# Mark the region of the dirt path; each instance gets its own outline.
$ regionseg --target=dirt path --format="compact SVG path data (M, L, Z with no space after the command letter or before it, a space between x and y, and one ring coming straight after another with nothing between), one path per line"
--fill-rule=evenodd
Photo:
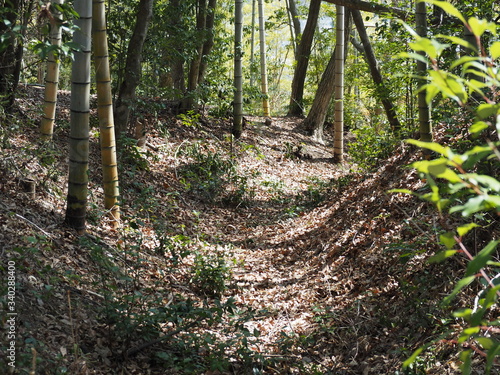
M142 256L150 262L138 282L145 288L171 288L170 293L192 293L188 271L179 270L158 253L162 234L167 239L180 235L218 251L227 252L235 262L225 298L233 297L240 309L255 309L254 317L244 325L261 333L251 348L274 362L264 373L279 373L390 374L400 368L403 348L414 348L420 337L426 337L431 323L410 301L419 293L417 285L423 282L436 284L436 294L447 281L437 266L431 274L424 272L425 252L433 250L435 239L420 223L432 222L432 213L420 202L406 196L386 194L390 188L418 188L421 184L417 175L404 167L417 155L403 146L378 171L368 174L354 173L349 164L332 164L331 141L326 131L326 146L314 143L298 129L299 119L275 118L269 127L259 117L249 117L243 137L231 145L228 139L230 124L226 121L203 122L199 125L170 116L152 117L147 113L143 119L149 130L147 147L127 154L129 168L122 173L123 215L127 225L139 226ZM105 374L117 361L116 354L124 351L123 342L109 343L109 327L95 315L105 304L98 288L100 269L92 252L63 225L66 165L65 156L68 112L64 106L59 110L60 122L55 135L56 153L37 148L36 120L39 114L35 103L41 101L41 90L32 88L19 103L21 115L26 119L26 129L11 138L12 147L1 152L15 157L5 158L0 170L4 178L1 183L0 222L4 230L0 239L5 249L31 249L33 255L23 258L25 270L18 278L23 285L23 335L41 340L39 357L49 358L77 344L86 349L83 357L61 356L60 364L80 365L85 358L87 368ZM188 172L195 170L192 146L201 140L209 155L233 155L237 160L236 183L243 187L247 201L231 205L208 202L189 189ZM111 230L100 207L101 196L97 132L93 131L90 187L89 240L117 256L117 265L125 265L115 247L124 245L123 234ZM22 171L43 182L35 200L30 202L20 190L15 176ZM149 362L147 355L124 363L132 374ZM421 253L403 265L401 255L413 251ZM65 288L74 300L71 318ZM79 323L55 324L54 320L68 322L73 319ZM27 367L32 362L27 348ZM410 333L418 335L410 343ZM45 359L47 368L55 364ZM141 345L140 339L128 346ZM2 257L9 257L9 250L2 253ZM67 96L63 95L61 101L67 104ZM191 267L192 258L183 265ZM426 312L435 307L425 305ZM52 286L52 278L60 283Z

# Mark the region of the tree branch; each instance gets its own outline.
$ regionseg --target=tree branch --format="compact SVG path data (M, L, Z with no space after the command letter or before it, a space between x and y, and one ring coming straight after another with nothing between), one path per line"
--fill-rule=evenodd
M411 13L405 9L393 7L387 7L383 5L371 3L366 1L358 0L322 0L332 4L344 6L354 9L379 14L389 14L401 19L406 20Z

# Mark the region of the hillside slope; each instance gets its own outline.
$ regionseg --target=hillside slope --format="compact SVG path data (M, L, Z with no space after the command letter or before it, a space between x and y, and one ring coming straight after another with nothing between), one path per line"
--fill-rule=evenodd
M145 148L136 148L134 139L121 144L120 164L123 222L120 229L113 230L101 205L98 129L92 128L88 233L80 238L64 225L68 116L68 97L62 92L53 146L39 144L37 130L42 91L29 87L17 104L16 121L19 129L4 130L0 166L0 237L2 265L15 261L16 365L20 373L60 374L268 373L273 374L395 374L413 350L445 329L439 303L464 266L457 261L429 266L425 259L437 250L436 239L439 230L452 228L451 218L439 218L430 206L408 196L386 193L392 188L425 189L423 183L407 165L420 157L418 150L402 144L374 173L359 173L351 164L334 165L329 147L312 143L300 130L298 119L276 118L268 127L261 118L250 117L241 141L230 142L229 121L198 117L176 117L160 107L145 108L137 120L148 132ZM414 373L458 374L459 362L449 341L438 341L431 356L424 356ZM35 198L23 191L22 180L36 180ZM2 355L9 349L2 340Z

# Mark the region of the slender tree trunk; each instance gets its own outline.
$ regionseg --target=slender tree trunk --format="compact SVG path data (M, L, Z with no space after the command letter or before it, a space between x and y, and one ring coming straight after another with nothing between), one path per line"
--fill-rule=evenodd
M47 140L52 139L55 117L57 99L57 95L59 76L59 59L54 52L51 51L48 56L46 76L45 79L44 104L43 108L44 114L41 120L40 130L42 139ZM50 23L50 30L49 37L50 41L53 46L61 46L61 14L53 4L63 4L64 0L52 0L50 12L51 11L53 18L53 22Z
M432 133L432 128L430 108L426 100L426 94L425 90L419 90L417 99L418 103L418 114L419 122L420 140L428 142L432 141L433 138ZM415 9L415 13L416 31L419 36L423 37L427 37L426 2L416 2ZM427 74L427 65L424 61L417 60L417 75L422 77L418 86L424 85L424 78ZM418 52L424 56L425 56L425 52Z
M344 124L344 77L345 59L344 52L345 34L344 11L344 7L336 5L336 31L335 72L335 105L334 138L334 161L338 163L343 162L344 144L343 140Z
M296 116L300 117L304 115L303 101L304 87L309 60L310 52L311 54L312 43L318 20L321 4L321 0L311 0L309 8L308 18L297 49L296 58L296 65L292 82L291 97L287 116Z
M335 56L336 54L334 50L322 76L310 110L303 123L304 127L312 137L312 138L318 142L323 143L323 125L325 121L329 104L332 98L335 86L334 84L335 76Z
M87 198L89 145L89 115L90 79L91 32L92 0L75 0L74 9L81 17L74 22L79 28L74 34L74 42L81 47L81 51L75 52L72 72L70 133L68 193L67 198L66 223L80 232L85 232Z
M104 193L104 206L110 212L114 227L118 226L120 216L120 212L118 203L119 195L119 184L117 162L114 123L112 104L112 97L111 80L109 64L107 35L105 11L105 0L93 0L93 22L92 29L94 44L94 60L97 89L97 105L99 120Z
M295 35L294 42L294 51L296 52L300 38L302 33L300 21L295 0L288 0L288 8L292 23L294 32L292 33Z
M336 52L334 50L319 83L313 102L311 109L303 124L308 133L318 142L323 142L323 128L327 113L334 91L335 87L334 83L336 66L335 62ZM350 10L345 7L345 23L344 21L345 30L350 30L351 24ZM349 32L345 32L345 37L348 38ZM343 46L347 47L347 43L345 41ZM344 56L348 54L344 50Z
M214 30L215 16L217 1L215 0L209 0L206 18L205 30L206 38L203 43L202 56L200 67L198 75L198 85L204 82L205 77L207 68L207 58L210 54L213 48L214 44Z
M198 86L198 80L202 58L203 46L203 36L206 26L207 4L207 0L198 0L197 10L196 14L197 44L195 53L191 61L189 66L187 90L187 94L182 101L181 110L183 112L194 109L196 100L196 89Z
M384 108L390 125L393 132L396 133L400 131L401 125L397 117L395 108L389 96L389 92L385 86L382 76L378 67L378 63L371 45L363 20L360 10L352 10L352 16L362 43L364 55L369 67L375 86L378 99L382 102Z
M19 83L23 57L24 49L24 42L28 24L32 17L35 0L5 0L0 2L1 8L3 8L2 19L9 22L0 22L0 35L6 37L5 40L8 44L4 50L0 52L0 102L8 112L14 104L16 90ZM15 29L19 26L19 30Z
M251 44L250 65L250 87L254 87L254 71L255 51L255 15L256 11L255 10L256 0L252 0L252 4L251 31Z
M140 82L141 70L142 51L153 12L153 0L140 0L134 30L128 46L126 63L123 80L120 87L115 109L115 118L116 130L118 134L124 133L127 129L131 108L135 99L135 91Z
M266 62L266 49L265 30L264 15L263 4L263 0L258 0L259 18L260 53L261 75L261 91L263 98L263 115L269 118L270 114L268 92L267 63Z
M234 85L235 89L234 93L233 122L233 128L232 133L237 138L241 137L242 131L242 58L242 35L243 13L243 0L235 0L235 34L234 57Z
M184 71L185 62L183 55L184 47L181 42L175 42L174 49L176 53L169 54L172 56L169 62L170 63L173 85L174 89L180 94L178 95L183 95L186 90ZM172 26L172 30L180 30L181 26L181 19L178 12L181 6L180 1L182 0L170 0L169 5L169 22ZM177 40L173 34L172 39Z

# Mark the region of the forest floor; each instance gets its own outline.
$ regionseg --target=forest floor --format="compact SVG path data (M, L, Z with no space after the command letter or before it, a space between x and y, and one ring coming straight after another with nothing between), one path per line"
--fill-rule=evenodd
M388 193L391 188L425 189L425 185L408 165L422 156L418 150L402 143L388 160L380 161L377 170L361 171L348 160L334 165L328 135L323 146L313 142L300 130L300 119L276 118L267 126L262 118L249 116L242 139L231 142L229 121L193 116L176 117L160 107L155 115L143 112L139 121L147 133L145 146L137 148L134 141L123 144L119 155L122 202L122 227L114 230L102 205L101 170L96 119L92 120L88 223L87 234L80 236L64 225L69 113L69 95L61 92L53 147L39 142L38 128L42 89L31 87L22 90L15 116L21 120L15 132L4 129L0 165L0 237L2 268L15 261L16 289L12 306L15 312L16 364L17 373L58 374L258 374L403 374L402 363L415 349L449 330L442 340L437 340L408 373L457 374L460 364L455 341L458 323L438 304L462 274L464 265L459 259L430 265L425 260L436 252L438 232L454 228L453 218L438 215L430 205L408 195ZM35 197L23 191L22 180L36 180ZM9 345L3 336L0 348L4 359ZM474 355L474 361L481 362L481 355ZM10 317L4 314L2 324Z

